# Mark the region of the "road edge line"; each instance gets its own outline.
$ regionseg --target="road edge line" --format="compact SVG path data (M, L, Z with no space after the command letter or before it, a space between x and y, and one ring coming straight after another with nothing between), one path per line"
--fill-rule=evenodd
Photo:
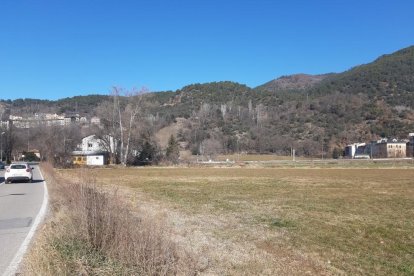
M44 191L43 200L41 207L34 221L34 222L25 239L19 248L12 261L9 265L6 270L3 274L3 276L10 276L15 275L18 268L20 264L37 229L37 228L45 217L47 209L49 196L48 193L47 185L39 166L40 175L43 180Z

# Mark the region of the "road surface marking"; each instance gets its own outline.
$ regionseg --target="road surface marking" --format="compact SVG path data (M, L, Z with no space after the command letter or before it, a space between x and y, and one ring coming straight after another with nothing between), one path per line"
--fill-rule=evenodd
M39 167L40 176L43 180L44 190L44 195L42 205L36 217L30 230L13 259L6 270L3 274L3 276L10 276L15 275L18 268L23 258L23 257L27 250L31 240L33 237L38 226L45 216L47 210L48 200L48 192L46 183Z

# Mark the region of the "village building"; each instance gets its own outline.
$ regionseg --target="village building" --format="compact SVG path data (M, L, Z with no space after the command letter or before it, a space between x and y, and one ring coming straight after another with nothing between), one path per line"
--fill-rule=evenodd
M347 145L345 148L345 158L352 158L350 159L357 158L365 154L366 146L367 146L366 143L352 143L354 144Z
M37 113L33 116L24 118L20 116L16 116L10 115L9 120L10 124L14 126L16 128L31 128L38 127L42 125L51 126L61 126L65 125L65 121L63 116L60 116L56 114L41 114Z
M86 116L81 116L77 113L68 113L64 115L53 114L49 113L36 113L32 116L26 117L10 115L7 120L0 121L0 127L5 127L9 128L12 124L13 127L22 129L33 128L41 126L68 126L72 124L82 124L84 125L90 123L91 124L100 125L100 117L92 117L90 122Z
M80 117L79 121L82 123L87 123L88 121L86 117L85 116L81 116L83 117Z
M95 116L91 118L90 122L91 124L100 125L100 118Z
M71 123L75 123L80 121L80 115L76 113L67 113L66 115L65 113L64 119L65 125L70 125Z
M409 142L407 143L406 156L409 157L414 157L414 133L410 133L409 136Z
M107 135L101 139L95 135L91 135L83 138L81 144L79 144L76 150L72 152L73 164L78 165L83 165L98 166L105 165L110 163L110 154L115 151L115 143L113 137Z
M8 120L6 121L1 121L0 124L0 128L3 129L9 129L10 127L10 121Z
M406 156L406 151L407 143L408 142L395 139L382 139L372 144L371 152L372 158L405 158Z

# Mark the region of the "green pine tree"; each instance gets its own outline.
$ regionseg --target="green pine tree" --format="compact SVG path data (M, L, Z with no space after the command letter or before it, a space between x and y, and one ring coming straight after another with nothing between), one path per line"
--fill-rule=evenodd
M174 135L171 135L168 142L168 146L166 150L166 156L167 160L175 164L177 164L179 160L179 145L177 140L175 139Z

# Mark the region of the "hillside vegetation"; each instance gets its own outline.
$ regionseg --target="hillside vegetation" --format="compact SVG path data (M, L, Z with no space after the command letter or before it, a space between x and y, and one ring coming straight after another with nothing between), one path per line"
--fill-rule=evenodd
M152 116L155 126L151 131L156 131L174 122L178 118L185 118L185 123L178 133L179 142L186 142L187 148L194 153L207 154L241 152L289 154L293 146L300 155L315 156L329 154L348 143L376 139L382 136L404 138L414 130L414 45L392 54L382 56L371 63L355 67L343 73L330 74L314 76L302 74L282 77L255 88L230 81L188 85L177 91L150 93L145 96L150 104L144 116ZM2 102L13 113L31 113L43 111L59 112L76 111L87 116L93 116L102 104L111 100L110 96L91 95L69 98L56 101L45 101L28 99Z

